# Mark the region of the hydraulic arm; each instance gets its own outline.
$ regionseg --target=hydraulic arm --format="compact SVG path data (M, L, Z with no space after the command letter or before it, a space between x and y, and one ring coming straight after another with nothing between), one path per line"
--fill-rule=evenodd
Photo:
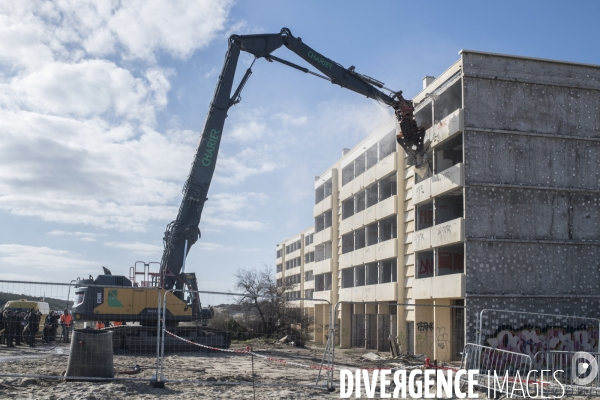
M288 28L284 28L277 34L231 36L223 67L210 107L189 175L183 188L183 197L176 220L168 224L164 239L164 251L161 263L164 289L183 288L185 281L182 271L185 259L191 247L200 236L199 223L214 171L225 121L228 109L241 100L240 94L252 72L251 67L247 69L239 85L232 95L233 82L240 51L248 52L258 58L279 62L304 72L313 74L348 89L392 107L399 122L401 131L397 137L397 141L409 155L408 160L416 160L416 156L422 152L424 129L417 127L413 114L414 109L411 101L404 99L401 91L395 93L384 87L382 82L356 72L354 67L346 68L322 55L302 42L301 38L293 36ZM285 46L318 70L321 74L310 71L305 68L272 55L280 46ZM390 91L389 95L379 89Z

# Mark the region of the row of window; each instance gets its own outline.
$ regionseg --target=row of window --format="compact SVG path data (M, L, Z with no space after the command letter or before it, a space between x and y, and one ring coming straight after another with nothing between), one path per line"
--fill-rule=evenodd
M307 299L313 299L313 297L314 289L308 289L304 291L304 297Z
M301 257L297 257L290 260L286 261L286 270L287 270L301 266Z
M380 261L342 270L342 288L349 288L393 282L397 282L397 259L392 259Z
M305 264L307 263L314 262L315 256L315 252L313 251L305 254Z
M397 184L395 174L391 174L391 175L378 181L350 198L342 202L342 220L343 220L372 206L388 198L397 194Z
M277 260L279 258L281 258L282 254L282 249L277 249L276 256Z
M342 236L342 254L348 253L372 245L392 239L397 238L397 216L394 215L385 219L375 222L364 227L348 233Z
M305 246L307 246L313 243L314 233L309 234L305 235Z
M332 273L326 273L322 274L316 275L314 277L315 283L315 287L314 291L316 292L330 290L332 289Z
M297 299L301 298L301 291L292 291L284 293L284 296L289 299Z
M323 230L332 226L332 210L329 210L325 212L316 217L315 218L315 232L319 232Z
M286 254L288 254L299 249L301 249L301 240L297 240L299 241L294 242L289 245L286 245Z
M282 272L282 264L277 264L276 267L276 272Z
M378 142L372 146L359 156L351 163L342 169L342 187L357 177L373 166L379 161L396 151L396 135L395 131L392 131L387 134Z
M317 204L332 194L332 180L330 177L326 182L315 189L315 204Z
M301 274L297 274L293 275L285 277L286 285L291 285L296 284L301 282Z

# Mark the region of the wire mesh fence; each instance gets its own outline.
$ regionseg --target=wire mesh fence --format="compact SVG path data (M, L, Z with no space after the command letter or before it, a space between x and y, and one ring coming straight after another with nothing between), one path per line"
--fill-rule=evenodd
M328 367L324 347L304 346L320 334L323 338L323 329L316 329L323 324L322 317L331 314L330 304L321 300L296 298L292 299L279 296L258 296L252 297L242 294L181 290L172 290L164 293L162 306L164 321L161 340L160 379L165 382L180 382L230 384L284 385L324 387L325 374L320 372ZM177 316L189 310L202 317L192 322L176 324ZM315 310L321 310L321 315L315 318Z
M465 345L462 357L460 369L471 370L475 370L479 372L473 376L478 387L485 390L506 394L512 394L515 385L522 388L532 386L536 383L536 377L529 374L533 369L533 365L532 358L528 355L501 349L470 343ZM467 377L463 375L462 380L465 385L467 382Z
M546 387L546 395L554 395L558 396L562 393L568 396L600 396L600 375L598 372L598 363L600 360L600 354L596 352L591 353L578 351L542 351L535 354L533 358L533 363L537 371L552 371L551 379L547 379L551 384Z
M156 373L158 343L158 289L147 287L101 285L90 283L91 279L68 283L48 283L17 281L0 281L0 306L2 310L0 321L0 342L2 350L0 361L12 368L0 368L0 376L8 377L23 376L78 379L83 377L87 380L102 379L151 380ZM142 310L139 301L142 295L146 303Z

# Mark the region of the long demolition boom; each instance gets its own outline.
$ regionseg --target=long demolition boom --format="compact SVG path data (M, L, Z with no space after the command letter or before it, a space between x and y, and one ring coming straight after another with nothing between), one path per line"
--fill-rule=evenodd
M221 74L219 78L189 175L182 190L183 197L176 219L168 225L164 238L164 250L161 262L162 286L167 289L182 289L185 281L181 271L190 249L200 236L199 224L209 188L214 172L225 120L229 109L241 100L240 94L252 72L251 67L247 70L235 92L231 94L236 69L240 52L245 51L259 58L279 62L304 72L319 76L345 88L381 102L393 108L400 125L400 132L397 137L397 141L409 155L409 160L416 159L415 155L422 153L424 130L418 127L413 115L414 108L411 101L403 99L402 92L393 92L389 95L378 89L390 90L384 87L382 82L356 72L353 66L347 69L303 43L300 37L294 37L289 29L284 28L277 34L251 35L234 35L230 37L228 49ZM317 74L305 68L274 56L270 54L284 45L323 74Z

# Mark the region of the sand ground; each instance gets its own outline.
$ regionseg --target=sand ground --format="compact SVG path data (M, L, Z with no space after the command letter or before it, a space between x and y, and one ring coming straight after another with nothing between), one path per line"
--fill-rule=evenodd
M340 391L330 393L322 388L311 387L317 379L318 370L290 365L244 354L235 354L207 352L169 354L165 356L164 373L167 380L183 382L167 382L165 388L154 388L146 381L78 382L66 382L62 377L66 369L69 353L69 344L42 345L35 348L23 347L12 348L0 347L0 374L21 374L55 376L57 379L44 379L33 377L0 377L0 399L146 399L162 398L187 399L205 398L214 399L340 399ZM254 352L277 359L290 361L310 366L319 366L323 352L323 347L313 346L298 348L272 343L253 347ZM342 350L335 351L336 366L354 369L392 366L399 367L416 367L423 364L420 359L367 361L359 357L368 351L362 349ZM141 372L134 375L118 373L114 377L121 379L149 379L156 373L156 359L154 354L114 355L115 372L131 371L135 364L141 366ZM253 361L255 389L252 385L252 365ZM339 372L335 372L336 384L339 379ZM480 399L487 399L484 393L480 393Z

